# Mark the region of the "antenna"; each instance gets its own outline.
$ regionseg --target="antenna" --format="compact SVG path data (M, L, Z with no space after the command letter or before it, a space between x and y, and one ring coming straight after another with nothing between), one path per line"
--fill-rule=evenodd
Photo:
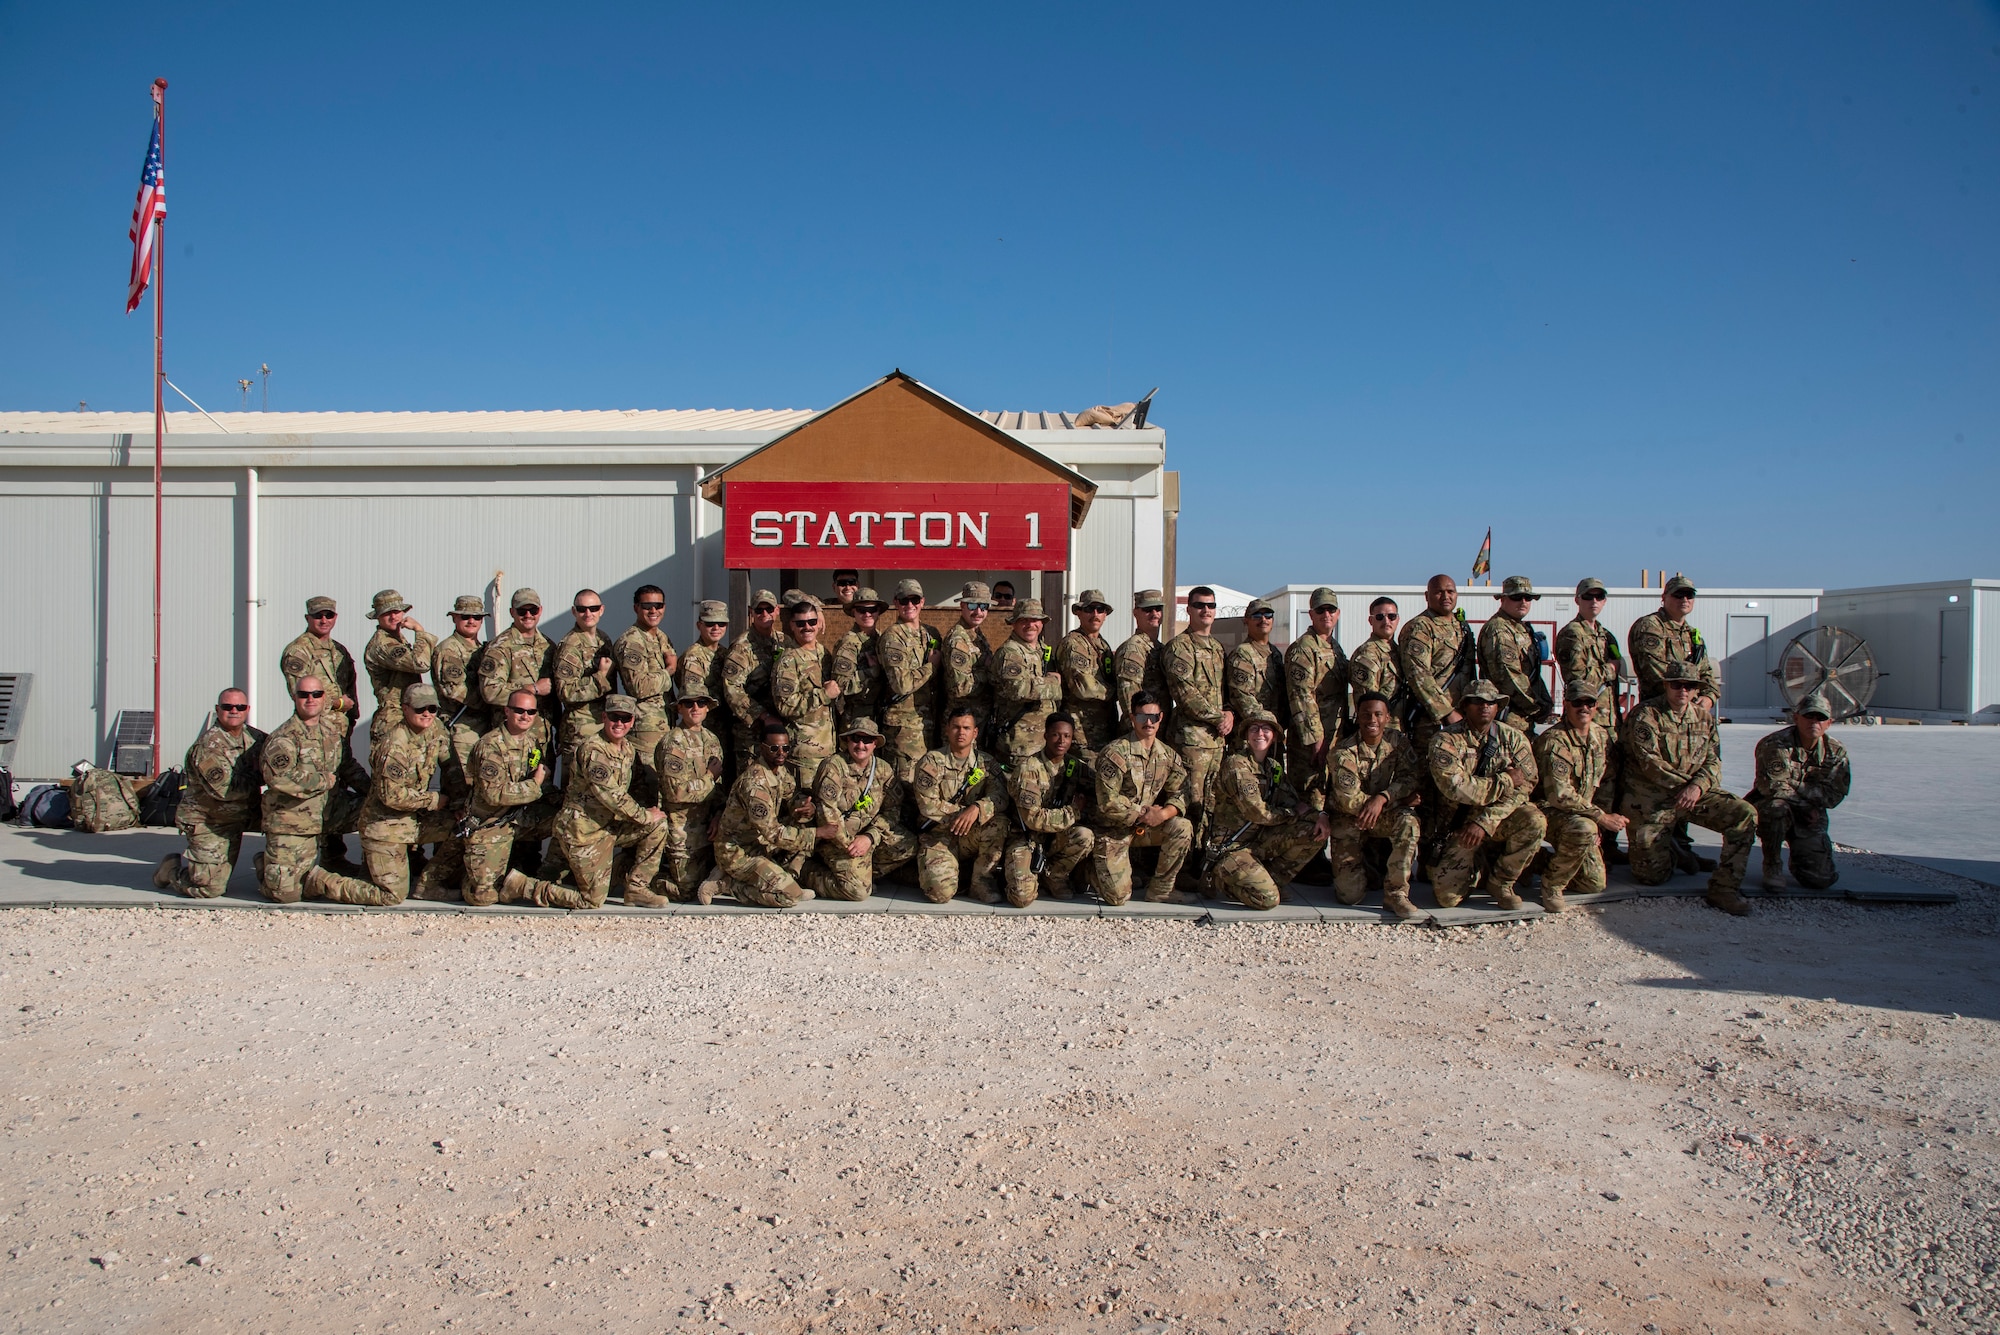
M238 384L243 396L243 407L247 412L249 393L253 382L248 379L239 379L236 383Z
M265 363L260 365L260 372L263 384L262 411L268 411L268 378L272 369Z
M78 408L80 412L88 411L87 401L79 399L78 404Z

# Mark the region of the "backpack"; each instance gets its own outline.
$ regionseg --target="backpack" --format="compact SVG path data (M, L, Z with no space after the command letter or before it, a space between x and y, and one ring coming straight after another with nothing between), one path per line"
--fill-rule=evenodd
M140 804L140 823L149 826L173 826L177 824L177 812L185 787L183 771L170 768L159 775L154 782L139 792Z
M69 828L71 823L69 790L55 784L41 784L31 789L20 806L19 816L23 823L43 828Z
M74 783L71 795L71 820L74 828L94 833L128 829L140 824L140 809L135 787L130 779L113 771L95 767L85 771Z
M0 823L12 822L18 817L19 809L14 797L14 782L11 770L0 766Z

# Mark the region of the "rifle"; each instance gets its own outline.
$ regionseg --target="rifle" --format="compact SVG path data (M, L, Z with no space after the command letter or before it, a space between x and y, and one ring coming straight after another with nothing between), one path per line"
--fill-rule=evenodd
M975 764L967 773L959 788L950 800L952 805L959 807L976 781L983 780L985 776L984 771ZM919 833L927 832L939 823L938 818L926 818L919 828Z
M1017 800L1013 805L1014 821L1021 835L1031 843L1033 849L1030 866L1031 873L1039 876L1047 865L1046 838L1027 829ZM1065 806L1078 765L1074 758L1065 758L1064 766L1056 782L1044 796L1043 806Z
M1508 767L1499 732L1500 724L1497 720L1481 743L1472 777L1490 779L1505 773ZM1462 829L1472 809L1471 804L1461 803L1445 833L1453 834Z

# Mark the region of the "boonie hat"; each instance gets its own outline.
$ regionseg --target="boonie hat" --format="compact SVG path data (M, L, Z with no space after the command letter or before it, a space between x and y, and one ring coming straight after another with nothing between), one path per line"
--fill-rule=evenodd
M841 738L863 736L880 741L883 735L876 724L871 718L861 717L844 724L840 731Z
M1313 591L1309 605L1309 610L1317 610L1323 607L1332 607L1338 610L1339 606L1337 593L1331 588L1326 586L1320 586Z
M527 587L517 588L512 594L509 601L510 610L530 605L538 607L543 606L541 597L534 589Z
M479 595L459 595L455 600L452 610L453 615L466 616L485 616L484 601Z
M604 697L603 708L606 715L617 714L637 716L637 702L627 694L612 694Z
M1831 720L1835 715L1828 697L1823 692L1815 691L1805 696L1794 709L1795 714L1812 715Z
M1507 576L1503 581L1501 593L1501 597L1523 597L1536 600L1541 596L1536 593L1529 576Z
M896 585L895 596L898 600L908 597L924 598L924 591L920 582L915 579L903 579Z
M1073 611L1081 611L1100 608L1108 612L1114 609L1102 591L1095 589L1085 589L1078 596L1073 606Z
M1695 595L1697 590L1693 582L1683 575L1677 574L1668 579L1663 590L1666 594L1683 593Z
M1145 589L1134 593L1134 610L1148 610L1157 609L1164 610L1166 603L1162 591L1158 589Z
M730 620L729 608L724 601L711 599L701 601L698 607L698 621L702 623L727 625Z
M1253 724L1259 724L1271 727L1275 730L1281 729L1278 721L1270 712L1259 707L1254 707L1244 711L1237 721L1240 726L1246 727Z
M1580 598L1590 592L1605 593L1608 597L1608 589L1601 581L1593 577L1586 577L1575 586L1575 596Z
M1459 693L1456 701L1477 700L1494 703L1504 703L1506 698L1492 682L1484 679L1480 679L1472 682Z
M308 615L317 612L330 612L337 611L336 603L333 598L321 595L307 598L305 605L305 610Z
M1047 621L1041 601L1032 598L1018 602L1011 611L1008 619L1010 623L1028 620Z
M436 707L440 702L433 687L423 683L414 683L405 687L400 698L404 707L415 708L426 706Z
M875 590L865 586L858 589L854 598L849 605L850 610L855 611L873 610L877 612L886 610L887 605Z
M371 610L365 614L369 619L377 619L388 612L409 610L411 605L394 589L388 589L377 592L373 599Z

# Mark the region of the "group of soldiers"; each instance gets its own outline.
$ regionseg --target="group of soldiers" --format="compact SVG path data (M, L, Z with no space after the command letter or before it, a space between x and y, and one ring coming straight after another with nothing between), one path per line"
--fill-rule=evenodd
M227 689L187 757L179 820L188 848L161 861L154 881L194 897L223 894L247 831L265 833L257 878L267 898L389 906L409 897L595 909L617 888L629 906L713 899L787 908L809 898L864 899L884 876L913 877L925 897L1023 905L1091 890L1105 903L1168 902L1217 898L1266 909L1318 858L1343 904L1379 889L1388 912L1412 918L1411 880L1426 877L1441 907L1482 891L1500 908L1518 908L1523 877L1538 869L1542 907L1561 912L1565 894L1600 891L1621 833L1634 880L1651 886L1680 871L1709 870L1708 902L1737 915L1751 841L1762 837L1764 887L1782 890L1785 845L1798 884L1823 888L1837 877L1825 813L1847 794L1849 767L1823 696L1803 699L1788 726L1757 743L1757 784L1746 801L1720 788L1716 668L1688 617L1697 590L1677 576L1621 646L1601 621L1606 586L1586 578L1552 648L1529 621L1537 594L1528 578L1506 579L1495 615L1474 635L1448 575L1428 581L1424 610L1405 622L1392 598L1369 605L1369 637L1349 656L1338 643L1339 596L1324 586L1311 595L1309 629L1281 651L1270 642L1276 609L1259 599L1244 609L1244 641L1227 651L1215 636L1216 593L1192 588L1184 633L1160 640L1168 603L1159 589L1133 596L1134 633L1114 649L1101 632L1113 608L1101 591L1085 590L1070 609L1077 626L1052 643L1040 601L1004 599L1009 635L995 648L983 628L997 601L985 583L965 583L944 632L925 622L922 584L904 579L887 600L836 571L834 600L756 590L744 634L730 640L727 605L701 602L695 640L682 653L660 627L667 598L652 584L634 593L634 624L612 640L596 590L573 596L574 629L554 644L538 628L544 604L533 588L512 593L508 629L483 642L484 600L460 596L446 637L429 633L394 589L375 595L361 664L375 699L366 770L352 746L359 678L330 597L308 599L305 629L280 660L294 714L267 736L248 726L246 693ZM1722 835L1720 859L1698 857L1686 832L1692 823ZM853 626L836 644L824 639L831 606ZM1543 675L1552 660L1564 686L1559 709ZM1621 683L1635 684L1638 704L1620 718ZM348 832L359 833L363 865L347 860Z

